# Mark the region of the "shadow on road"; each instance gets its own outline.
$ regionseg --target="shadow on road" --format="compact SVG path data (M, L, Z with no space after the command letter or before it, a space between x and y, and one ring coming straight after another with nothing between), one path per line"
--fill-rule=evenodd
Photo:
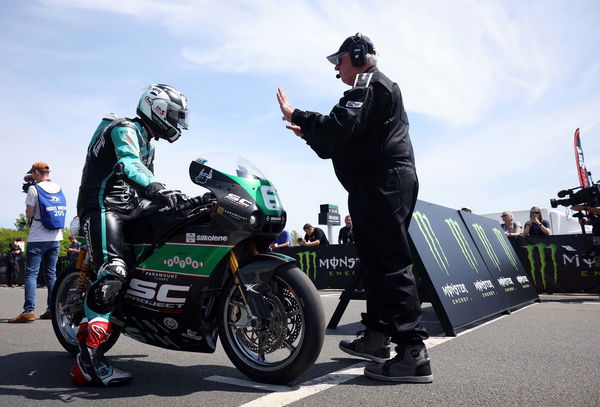
M58 400L66 403L81 399L88 400L97 400L142 397L152 395L163 397L179 397L201 392L223 391L262 395L269 392L264 390L202 380L210 376L222 376L250 380L234 367L218 365L197 365L184 367L163 363L142 360L149 355L121 355L108 357L111 363L132 373L134 377L133 383L125 386L108 388L96 387L77 387L71 383L69 372L74 360L71 356L62 352L38 351L17 353L0 357L0 366L4 367L0 372L0 396L21 396L30 400ZM344 367L354 361L350 359L340 359L322 363L318 363L296 382L290 384L291 388L300 383Z
M68 403L76 399L107 399L153 395L165 397L175 397L188 395L196 392L213 391L222 391L226 385L229 392L264 393L259 390L215 383L201 379L208 376L217 375L248 379L236 369L228 366L198 365L184 367L142 360L148 355L123 355L108 357L111 363L132 373L134 377L133 383L127 386L107 388L91 387L77 387L72 384L69 374L74 358L63 352L50 352L38 351L17 353L0 357L0 395L19 395L31 400L61 400Z

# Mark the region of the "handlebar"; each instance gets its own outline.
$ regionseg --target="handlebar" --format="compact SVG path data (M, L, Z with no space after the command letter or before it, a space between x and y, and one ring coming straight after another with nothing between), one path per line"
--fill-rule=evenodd
M204 205L206 205L205 209L208 211L212 208L210 204L205 204L202 195L197 197L193 197L188 200L177 205L173 207L162 206L155 202L145 199L141 200L138 209L140 211L139 216L148 216L157 212L167 211L178 212L182 212L190 209L199 208ZM203 210L199 212L205 212Z

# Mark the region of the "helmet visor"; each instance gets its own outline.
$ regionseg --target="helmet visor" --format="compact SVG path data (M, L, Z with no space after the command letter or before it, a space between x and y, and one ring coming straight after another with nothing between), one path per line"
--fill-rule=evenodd
M167 120L169 124L176 128L180 130L188 130L187 113L187 109L184 109L177 105L173 103L169 103L167 110Z

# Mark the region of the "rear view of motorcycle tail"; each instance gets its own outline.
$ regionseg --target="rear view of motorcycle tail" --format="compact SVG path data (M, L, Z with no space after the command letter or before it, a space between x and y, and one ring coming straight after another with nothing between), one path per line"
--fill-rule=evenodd
M313 284L289 256L268 252L268 246L285 226L286 216L275 188L252 164L240 157L229 154L204 155L190 164L189 174L192 182L206 191L185 205L169 210L150 208L133 222L125 225L128 277L117 299L117 305L111 317L113 333L102 347L103 353L109 350L121 333L141 342L166 349L203 353L215 352L219 337L227 355L240 371L254 380L279 384L291 383L313 366L322 348L325 331L325 322L321 301ZM77 354L77 330L83 318L83 300L86 289L95 278L95 272L87 270L83 256L77 266L67 270L59 277L55 286L55 311L53 318L55 333L63 347L73 354Z

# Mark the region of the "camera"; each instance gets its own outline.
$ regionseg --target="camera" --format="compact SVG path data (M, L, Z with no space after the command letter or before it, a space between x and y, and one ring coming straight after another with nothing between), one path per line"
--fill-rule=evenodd
M595 184L589 187L578 187L560 191L556 194L561 198L567 196L567 198L561 199L550 199L551 208L555 208L559 205L564 206L569 206L581 204L588 206L596 206L600 204L600 184Z
M25 181L22 186L22 191L25 193L27 193L30 186L34 185L37 183L31 174L26 174L24 177L24 181Z

